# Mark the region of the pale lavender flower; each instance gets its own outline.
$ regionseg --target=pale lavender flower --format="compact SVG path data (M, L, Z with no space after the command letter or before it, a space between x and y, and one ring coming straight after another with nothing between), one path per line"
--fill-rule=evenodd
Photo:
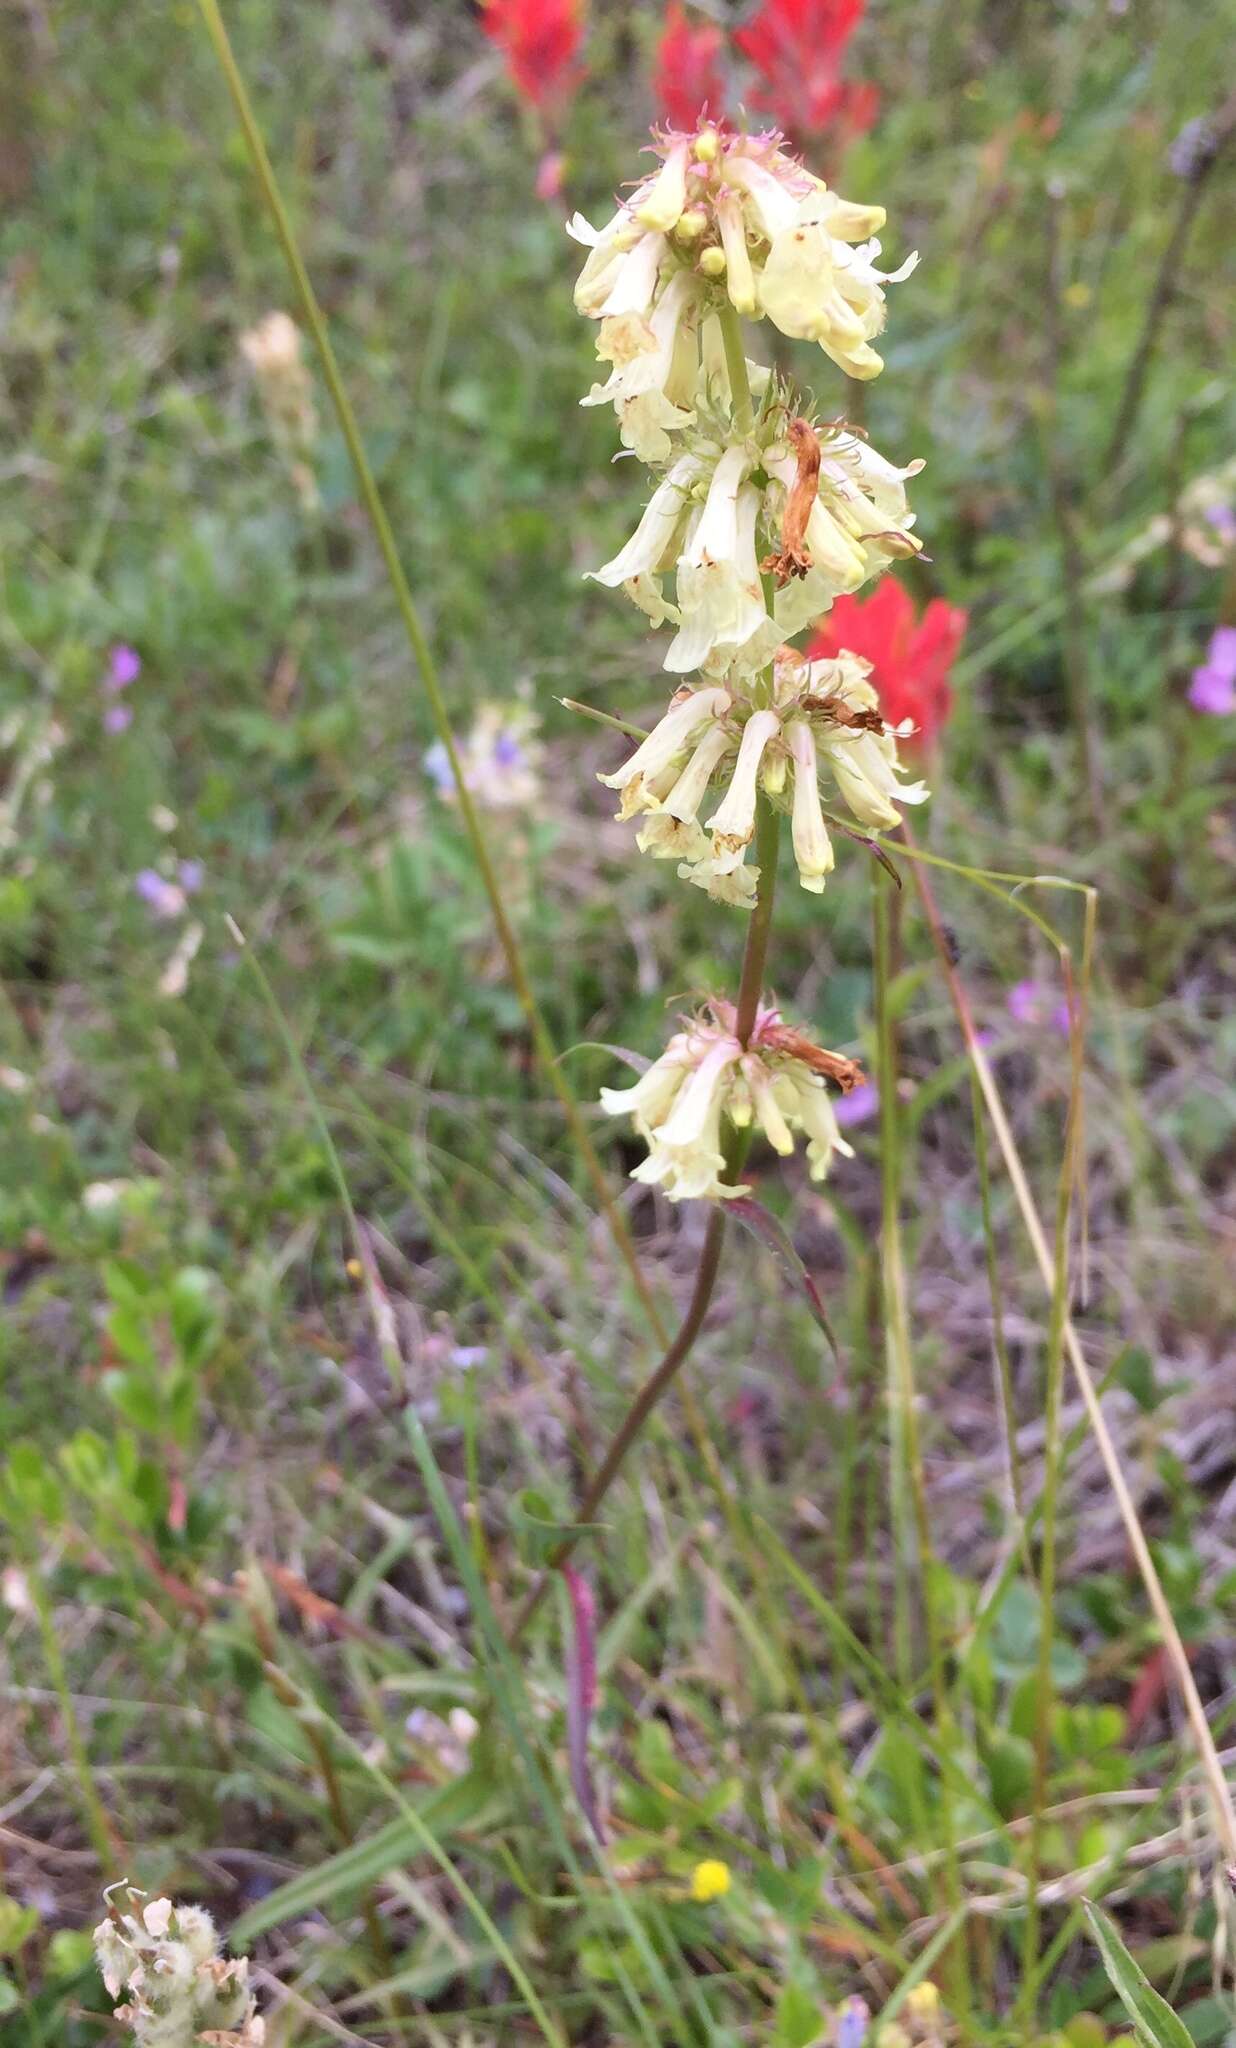
M424 767L439 792L445 796L454 790L454 779L447 751L443 742L439 740L433 743L427 750L424 756Z
M879 1089L873 1082L863 1082L834 1102L834 1114L839 1125L847 1127L868 1121L879 1112Z
M158 918L170 919L178 916L184 911L186 900L184 890L177 884L170 881L151 868L145 868L138 873L134 881L134 887L137 894Z
M194 894L201 888L204 878L203 862L196 860L186 860L179 863L178 870L180 886L186 894Z
M845 2000L837 2013L836 2048L861 2048L867 2037L870 2017L870 2010L865 2000L856 1995Z
M1185 181L1195 178L1214 147L1214 129L1208 116L1199 116L1185 123L1168 148L1167 161L1172 173Z
M1011 1017L1017 1024L1031 1024L1040 1022L1043 1010L1044 992L1042 985L1036 981L1029 979L1017 982L1010 990L1006 999L1006 1006Z
M104 686L109 693L117 693L127 688L140 676L142 669L141 659L135 649L124 643L120 643L111 648L108 671Z
M128 729L133 719L132 707L122 704L113 704L108 707L103 715L102 723L104 731L111 736L119 735Z
M457 752L466 788L483 807L492 810L532 810L539 795L540 746L536 716L522 701L483 703L469 731L457 739ZM446 747L438 740L424 753L424 766L439 793L451 801L455 795L455 781Z
M1006 1006L1015 1023L1038 1028L1047 1026L1066 1037L1071 1029L1068 1001L1053 1001L1053 992L1048 985L1033 979L1026 979L1015 984L1006 997ZM979 1036L989 1042L992 1034L986 1033Z
M1236 712L1236 626L1220 625L1213 632L1208 646L1206 662L1194 670L1187 696L1192 708L1209 715L1224 715Z
M1207 521L1224 540L1236 540L1236 512L1230 504L1214 503L1206 508L1204 515Z
M1194 671L1188 694L1188 701L1194 709L1208 715L1229 715L1236 712L1236 679L1210 666L1202 666Z

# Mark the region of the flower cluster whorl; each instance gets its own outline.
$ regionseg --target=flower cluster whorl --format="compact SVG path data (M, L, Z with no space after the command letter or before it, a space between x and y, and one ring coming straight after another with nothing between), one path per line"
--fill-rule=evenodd
M114 2000L124 1991L125 2001L115 2008L115 2017L129 2027L140 2048L191 2048L191 2044L210 2043L215 2048L261 2048L266 2032L248 1985L249 1962L246 1958L224 1959L211 1915L201 1907L176 1905L166 1897L150 1900L139 1913L121 1913L114 1907L94 1931L95 1953L106 1989Z
M760 790L791 818L792 845L802 887L819 894L835 860L821 805L819 772L826 768L857 823L872 830L898 823L897 803L918 804L928 795L922 782L902 783L896 733L879 715L866 663L851 655L811 662L787 646L774 657L771 688L732 678L729 688L705 687L680 691L664 717L623 768L600 779L620 792L619 817L644 816L637 845L655 858L680 858L679 874L721 901L751 904L759 876L759 867L746 864ZM704 824L698 815L708 789L729 779L725 798Z
M783 1023L778 1009L762 1006L745 1045L736 1034L736 1007L716 998L672 1037L664 1053L630 1089L601 1091L601 1105L608 1115L632 1115L637 1130L649 1145L649 1156L633 1172L632 1179L661 1186L673 1200L695 1197L730 1199L751 1194L749 1187L724 1179L723 1120L740 1130L756 1123L775 1151L788 1155L794 1150L794 1129L805 1133L811 1178L824 1178L834 1153L852 1154L839 1131L825 1081L831 1078L846 1092L863 1081L857 1063L820 1048Z

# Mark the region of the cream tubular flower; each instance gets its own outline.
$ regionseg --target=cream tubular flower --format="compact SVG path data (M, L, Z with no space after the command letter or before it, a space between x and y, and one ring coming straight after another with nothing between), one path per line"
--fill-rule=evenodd
M924 783L900 784L895 741L888 735L839 728L821 741L822 748L844 799L858 821L874 829L888 829L901 822L897 803L916 805L926 800L929 793Z
M760 309L789 337L817 341L829 357L852 376L867 380L880 372L884 361L869 344L883 329L886 309L882 284L901 281L916 265L914 256L895 273L881 273L873 265L881 245L873 240L856 249L849 245L858 235L884 223L883 209L853 207L821 187L799 203L796 221L774 235L759 280Z
M827 875L832 871L835 860L834 850L823 819L818 783L815 735L807 719L797 717L786 728L786 739L794 765L792 809L792 846L802 888L814 893L822 893Z
M750 1107L769 1143L780 1156L790 1156L794 1149L793 1135L777 1101L773 1079L764 1063L756 1056L748 1053L742 1062L742 1075L750 1093ZM745 1123L750 1118L740 1115L738 1120Z
M912 530L915 518L908 505L904 481L919 472L921 461L899 469L853 432L842 430L822 436L818 494L809 514L804 539L811 567L776 593L773 610L781 640L816 622L839 595L853 591L896 558L912 556L922 549ZM792 454L770 454L764 463L769 476L789 494L795 481L796 465Z
M705 842L705 857L685 862L678 869L679 878L705 890L711 900L738 909L749 911L754 908L760 871L758 866L743 864L735 866L726 859L718 860L708 852Z
M749 316L757 310L755 282L747 246L747 238L741 202L737 195L725 193L718 198L715 211L725 262L726 291L734 308L740 315Z
M745 726L731 783L725 799L709 821L713 850L713 859L719 870L736 868L742 861L754 831L760 765L766 746L780 733L780 719L771 709L754 712Z
M606 302L614 289L623 263L646 233L631 218L625 208L620 208L601 231L594 228L580 212L575 212L566 223L566 231L573 241L588 249L588 254L574 288L573 298L576 310L584 317L601 318Z
M795 656L778 665L782 691L807 698L815 708L809 714L818 756L829 768L847 805L859 822L873 829L888 829L901 821L897 805L926 802L929 792L923 782L902 783L895 733L879 718L877 694L867 678L867 664L844 652L834 659L808 663Z
M707 835L695 819L681 820L662 807L648 813L636 836L638 850L655 859L675 859L685 864L680 873L689 872L697 862L706 858L709 850Z
M714 723L699 742L688 763L664 799L663 809L671 817L685 823L693 821L716 769L733 744L730 734L718 717L718 722Z
M703 510L691 523L677 566L676 599L682 623L666 654L664 667L676 673L724 666L766 622L767 616L755 544L756 523L761 509L761 493L745 480L752 459L744 444L727 447L715 465Z
M622 442L649 464L670 459L669 431L689 425L698 369L698 347L695 330L700 290L691 275L683 270L668 284L649 320L634 311L602 319L597 354L614 365L607 383L595 385L581 403L585 407L612 402L620 425Z
M609 1116L631 1114L637 1131L649 1144L649 1155L630 1176L646 1184L661 1185L671 1200L702 1197L727 1198L750 1191L722 1182L721 1112L729 1070L742 1054L736 1037L703 1020L672 1039L666 1051L632 1089L601 1091L601 1106Z
M692 153L692 138L685 138L673 143L666 156L661 170L647 186L633 196L632 211L645 228L667 232L676 226L685 208L687 193L686 176Z
M647 1069L639 1081L629 1088L619 1090L602 1088L599 1102L605 1113L612 1116L631 1115L644 1135L668 1116L691 1064L690 1042L686 1032L673 1037L661 1058Z
M597 777L605 786L622 790L622 806L619 815L628 818L635 810L660 807L660 801L650 796L650 787L675 764L701 729L727 712L731 700L728 692L720 688L706 688L677 695L665 714L621 770Z
M854 1156L853 1148L842 1138L831 1099L822 1079L809 1072L795 1077L791 1084L794 1097L792 1119L802 1128L808 1139L807 1155L810 1178L821 1181L828 1173L834 1153L850 1158Z
M725 176L729 186L737 189L758 232L771 243L778 235L797 223L800 202L790 184L756 159L736 151L726 155ZM884 215L881 209L879 225L883 224Z
M645 315L654 299L660 267L668 246L665 236L654 232L645 232L620 260L616 268L612 285L599 309L602 319L631 314Z
M659 576L674 563L692 508L688 494L694 482L706 473L707 465L701 458L685 454L674 463L649 500L635 533L615 558L590 574L590 579L610 588L625 587L629 595L655 618L658 607L664 616L668 608L659 604Z

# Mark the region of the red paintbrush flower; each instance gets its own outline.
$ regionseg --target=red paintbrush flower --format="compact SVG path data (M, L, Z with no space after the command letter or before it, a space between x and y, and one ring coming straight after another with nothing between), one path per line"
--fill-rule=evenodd
M895 579L886 576L865 601L852 596L838 597L807 650L813 659L829 658L844 650L871 662L871 681L878 693L881 711L891 726L912 719L919 744L930 743L948 719L952 701L948 675L966 629L967 612L934 598L917 618L912 598Z
M846 46L864 10L865 0L766 0L758 16L734 38L760 76L749 96L751 103L771 113L784 131L804 149L827 132L838 151L873 125L880 96L875 86L844 81L840 74Z
M653 85L658 110L672 129L686 131L694 129L704 111L717 120L725 111L726 90L720 62L725 40L723 31L713 23L703 23L693 28L679 0L671 0L657 49Z
M583 0L483 0L482 25L486 34L503 50L510 78L521 97L543 115L558 109L578 84L583 71L576 61L583 34Z

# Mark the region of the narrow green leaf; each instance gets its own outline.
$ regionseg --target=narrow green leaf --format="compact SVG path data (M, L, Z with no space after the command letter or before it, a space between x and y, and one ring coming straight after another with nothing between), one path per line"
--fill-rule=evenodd
M1084 1911L1107 1973L1134 2026L1138 2039L1148 2048L1194 2048L1192 2037L1182 2021L1153 1987L1123 1941L1113 1922L1089 1901L1083 1901Z
M410 1822L400 1814L363 1839L294 1878L254 1904L229 1930L229 1942L242 1948L271 1927L316 1910L343 1893L357 1892L377 1881L389 1871L423 1853L423 1843ZM497 1800L491 1783L472 1774L436 1791L409 1798L440 1841L466 1827L482 1824L487 1830L498 1826L506 1810Z

